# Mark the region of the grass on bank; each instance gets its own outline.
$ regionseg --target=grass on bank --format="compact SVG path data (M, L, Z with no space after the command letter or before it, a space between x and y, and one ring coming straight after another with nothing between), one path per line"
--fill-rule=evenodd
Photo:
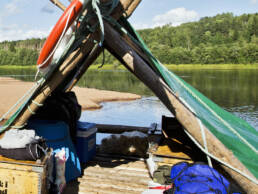
M213 70L219 69L223 69L228 70L233 69L231 70L238 69L258 69L258 64L181 64L177 65L173 64L165 64L165 66L169 69L173 70L174 69L178 70L181 69L215 69Z
M231 70L237 69L241 70L242 69L258 69L258 64L177 64L179 65L173 64L165 64L166 67L171 70L178 70L182 69L183 70L188 69L186 70L197 69L212 69L216 70L217 69L228 70L233 69ZM100 65L93 65L88 69L93 70L124 70L126 69L123 65L115 66L112 64L105 64L104 66L100 67ZM8 69L11 70L17 69L30 70L36 70L36 66L35 65L27 66L6 65L5 65L1 66L0 67L0 72L2 68L4 70Z

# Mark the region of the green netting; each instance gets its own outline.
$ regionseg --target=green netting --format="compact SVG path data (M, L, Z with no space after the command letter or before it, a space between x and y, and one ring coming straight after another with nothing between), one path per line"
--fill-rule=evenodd
M235 156L253 173L256 178L258 178L258 156L257 152L258 144L258 132L246 122L243 120L226 111L213 102L172 72L171 72L156 59L153 56L137 32L133 28L130 23L123 19L122 22L127 31L131 33L141 46L146 54L149 56L152 61L151 68L158 72L174 93L180 96L179 97L184 103L202 122L225 146L232 151Z

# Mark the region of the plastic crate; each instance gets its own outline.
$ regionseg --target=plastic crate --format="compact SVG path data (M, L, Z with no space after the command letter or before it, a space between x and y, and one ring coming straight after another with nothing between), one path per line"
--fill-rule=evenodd
M78 121L77 126L77 137L76 142L77 140L76 147L77 153L79 158L82 163L85 163L92 159L96 154L96 134L97 130L96 125L95 123L82 122Z

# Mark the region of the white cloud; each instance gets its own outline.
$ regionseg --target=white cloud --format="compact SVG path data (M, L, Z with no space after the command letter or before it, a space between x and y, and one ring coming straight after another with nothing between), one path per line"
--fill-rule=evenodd
M153 19L153 27L162 26L168 24L170 24L174 26L177 26L183 23L189 22L196 21L199 19L199 15L196 11L190 10L186 10L184 7L180 8L173 9L165 13L160 15L156 15Z
M21 11L17 6L16 1L12 1L14 2L11 2L5 5L5 9L7 14L9 15L19 13Z
M256 4L257 2L257 0L251 0L251 1L252 4Z
M19 2L16 0L14 0L6 4L0 8L0 26L4 25L2 24L3 22L8 16L16 14L21 12L21 10L18 6L17 3Z
M4 41L5 40L11 41L12 40L22 40L32 38L44 38L48 36L50 30L46 30L32 29L27 29L25 30L18 27L20 26L16 25L12 25L12 27L1 27L0 30L0 42Z
M145 23L133 23L133 27L138 30L142 29L151 28L151 26Z

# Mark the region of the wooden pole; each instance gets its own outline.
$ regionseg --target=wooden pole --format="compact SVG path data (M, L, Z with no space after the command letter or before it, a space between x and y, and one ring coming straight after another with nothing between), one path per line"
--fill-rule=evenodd
M29 103L27 107L22 110L13 123L14 126L17 127L23 126L25 124L32 114L32 112L37 112L35 111L39 108L37 104L42 104L45 100L65 79L73 70L79 63L83 62L82 60L87 56L94 47L95 45L94 40L98 40L100 36L98 31L96 31L85 38L82 42L79 48L74 51L67 57L63 63L59 68L44 85L38 93L34 96L33 100L34 101ZM120 18L125 11L128 11L128 8L134 0L120 0L120 2L117 7L113 10L113 14L111 16L116 20ZM92 19L91 22L94 23L96 19ZM105 0L103 0L104 3ZM89 65L88 62L87 65Z
M99 47L97 48L92 50L88 57L87 58L83 63L81 67L77 72L72 81L68 86L66 90L67 91L71 91L72 89L84 74L88 69L90 66L97 58L100 54L102 50L103 49Z
M51 2L62 10L64 11L66 8L59 0L50 0Z
M125 15L127 18L131 16L134 11L138 6L141 2L143 0L136 0L132 2L128 8L126 12L126 15Z
M202 137L201 133L201 129L198 121L194 114L186 107L183 104L176 95L177 94L172 93L168 86L164 82L146 63L127 43L124 38L107 23L105 21L105 33L108 38L105 39L105 43L107 48L111 53L115 53L119 60L139 78L145 85L149 87L170 111L174 114L177 119L183 126L199 143L203 145ZM234 156L232 152L225 147L204 125L204 127L208 144L208 148L209 152L217 157L230 164L241 171L247 174L255 179L255 178L243 164ZM231 176L243 189L249 193L255 193L258 189L257 185L241 175L227 167L222 165L222 166Z

